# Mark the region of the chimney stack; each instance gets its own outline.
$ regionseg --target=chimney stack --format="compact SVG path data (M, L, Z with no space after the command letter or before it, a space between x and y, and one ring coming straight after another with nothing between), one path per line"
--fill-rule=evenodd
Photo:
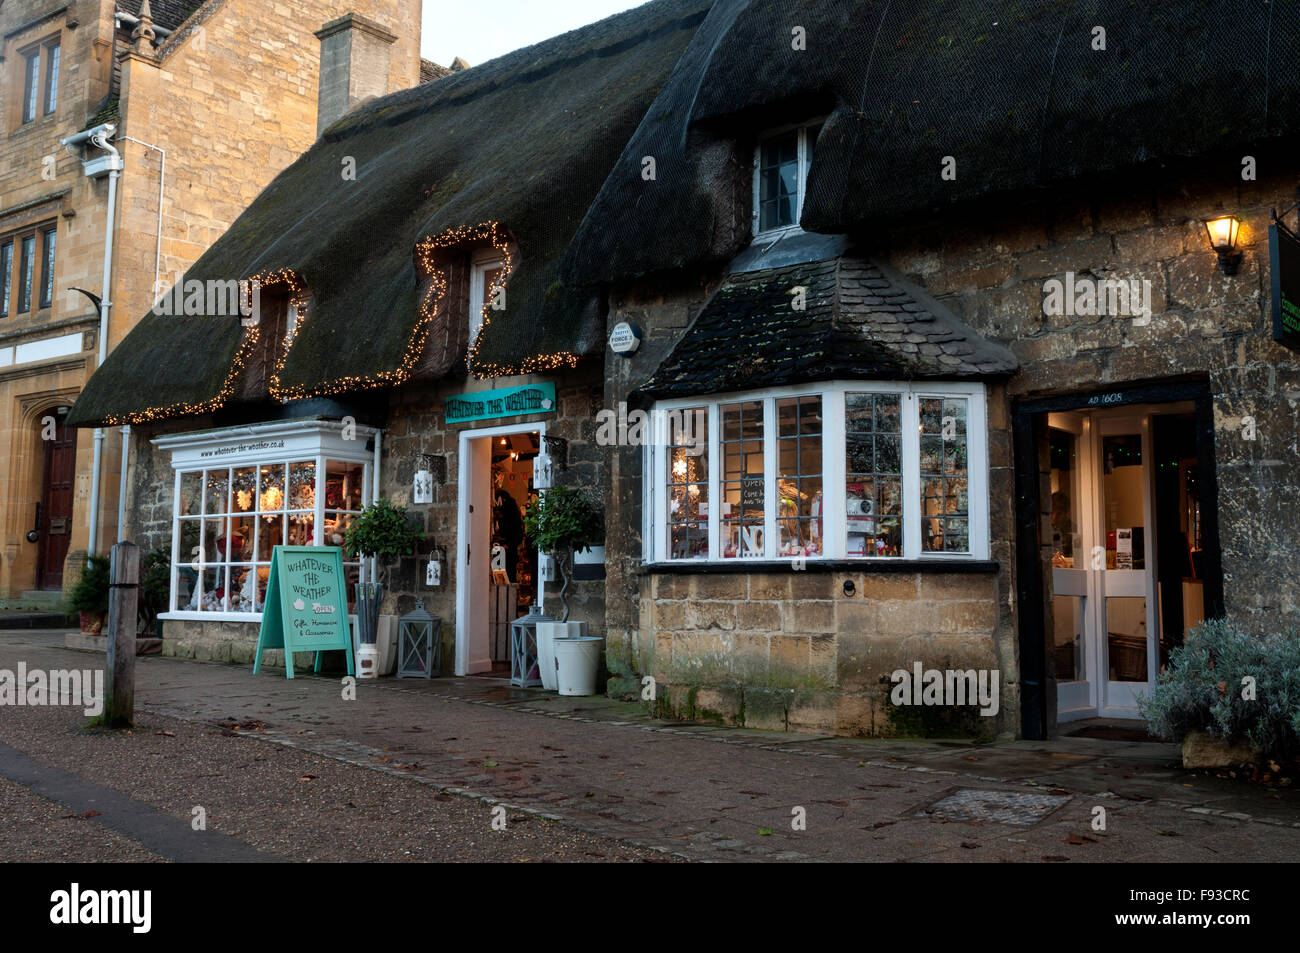
M315 35L321 41L317 135L363 101L388 93L390 49L397 37L378 23L355 13L349 13L325 24Z

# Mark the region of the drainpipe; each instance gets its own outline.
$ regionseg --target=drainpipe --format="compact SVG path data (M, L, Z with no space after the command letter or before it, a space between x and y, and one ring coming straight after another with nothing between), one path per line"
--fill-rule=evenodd
M89 144L108 153L93 159L83 158L83 170L88 177L96 178L106 173L109 177L100 310L100 326L96 369L102 367L107 351L111 302L111 285L116 193L117 182L123 167L123 159L110 141L116 130L116 124L106 123L62 139L61 143L66 147ZM103 426L94 429L90 520L87 550L90 556L98 553L100 480L105 432Z
M166 155L166 151L158 146L127 136L120 136L121 140L129 141L160 153L160 169L158 211L156 231L155 274L152 293L156 296L158 292L158 285L160 274L161 233L163 217Z
M125 542L124 533L129 450L131 429L130 424L120 427L121 439L120 483L119 488L117 543Z
M130 27L136 27L140 22L140 18L132 14L121 11L116 11L115 16L118 28L123 23ZM155 35L160 38L164 39L171 36L173 31L159 26L151 22L150 27Z
M380 472L381 450L382 430L376 429L374 433L374 439L372 485L372 503L380 499ZM377 560L373 556L369 561L369 581L377 582Z

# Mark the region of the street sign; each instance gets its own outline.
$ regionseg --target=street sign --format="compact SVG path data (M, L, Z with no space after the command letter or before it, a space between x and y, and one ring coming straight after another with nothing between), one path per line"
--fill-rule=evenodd
M275 546L273 553L254 665L254 674L260 671L263 652L269 649L284 649L287 678L294 678L293 652L315 652L315 670L320 671L322 651L345 651L348 675L355 675L352 639L350 635L341 551L340 547Z
M1300 351L1300 241L1286 229L1274 224L1269 227L1272 314L1273 318L1273 339L1291 349Z

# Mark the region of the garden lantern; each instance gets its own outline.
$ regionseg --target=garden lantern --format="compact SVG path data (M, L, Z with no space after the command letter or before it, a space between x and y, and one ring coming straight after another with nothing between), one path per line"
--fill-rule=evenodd
M432 616L425 610L423 602L419 601L416 609L402 617L399 621L397 677L422 677L428 679L436 672L440 675L441 638L441 620Z
M517 619L510 624L511 638L511 685L521 687L539 687L543 684L538 668L537 623L555 621L540 612L540 607L535 603L529 606L528 614Z

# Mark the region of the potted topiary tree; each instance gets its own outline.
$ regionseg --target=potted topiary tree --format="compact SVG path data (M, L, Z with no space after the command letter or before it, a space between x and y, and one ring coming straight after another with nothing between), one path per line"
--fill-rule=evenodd
M555 559L562 581L559 596L563 609L560 621L567 621L569 613L567 596L573 553L603 543L604 537L603 515L598 507L592 504L584 493L576 488L559 486L540 491L539 495L529 503L525 515L525 529L529 540Z
M356 556L375 559L378 579L372 582L356 584L357 621L360 646L358 651L357 668L359 677L376 677L378 670L379 653L377 647L380 605L389 576L389 562L397 557L414 553L422 535L410 526L406 510L381 497L365 508L352 522L345 532L344 544L348 552Z
M596 681L603 638L588 635L585 622L568 622L567 590L570 580L574 553L603 542L603 516L582 491L569 487L553 487L542 491L530 504L525 516L525 527L529 538L554 559L561 578L559 595L563 611L559 622L537 622L538 660L544 688L567 694L593 694Z
M110 584L110 557L106 555L91 555L88 560L78 581L66 595L71 610L79 613L80 632L87 634L101 635L105 617L108 611Z

